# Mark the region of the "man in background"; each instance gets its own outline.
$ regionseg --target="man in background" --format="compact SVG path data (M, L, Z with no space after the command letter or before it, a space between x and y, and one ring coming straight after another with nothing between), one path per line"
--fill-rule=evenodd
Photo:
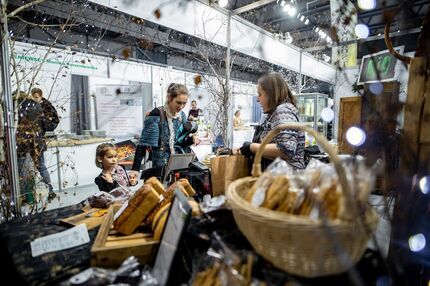
M197 104L196 100L192 100L191 103L191 109L189 110L188 119L190 121L197 121L199 116L202 110L197 108Z
M31 91L31 95L34 101L38 103L42 107L41 122L41 134L38 136L44 137L47 131L54 131L59 123L59 119L58 114L55 108L50 101L43 97L43 91L39 88L33 88ZM49 173L45 165L44 153L46 150L46 144L44 143L41 148L37 158L35 162L37 168L40 173L43 182L47 185L49 190L49 194L48 199L51 200L56 197L56 195L53 190Z

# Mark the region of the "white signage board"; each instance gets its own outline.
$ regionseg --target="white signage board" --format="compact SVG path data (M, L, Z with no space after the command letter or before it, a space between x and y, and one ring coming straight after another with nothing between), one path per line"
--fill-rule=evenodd
M144 95L142 85L101 85L96 87L96 98L98 130L105 130L108 137L121 138L131 137L135 134L140 134L143 126L143 119L142 104Z

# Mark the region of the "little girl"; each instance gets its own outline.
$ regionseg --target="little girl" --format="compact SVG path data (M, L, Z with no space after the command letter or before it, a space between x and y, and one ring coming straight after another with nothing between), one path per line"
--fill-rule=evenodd
M101 174L95 178L95 182L99 188L100 191L110 192L112 190L121 186L126 187L137 184L137 177L129 178L126 171L123 166L117 164L118 160L117 153L113 144L109 143L103 143L98 146L96 150L96 157L95 162L97 167L101 168L102 170Z

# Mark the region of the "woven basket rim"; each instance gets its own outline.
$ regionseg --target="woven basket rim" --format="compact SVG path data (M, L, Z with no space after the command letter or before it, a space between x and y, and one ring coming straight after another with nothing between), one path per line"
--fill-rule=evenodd
M251 213L260 217L263 219L269 219L272 221L278 221L284 223L288 221L291 224L307 226L311 225L316 226L326 226L339 228L342 227L350 228L356 221L347 221L339 219L324 221L320 219L312 219L308 216L304 216L282 212L261 207L256 207L241 197L236 191L236 187L247 181L257 180L257 177L248 176L234 181L230 184L227 190L226 195L229 201L238 206L239 207L232 206L233 210L244 211ZM376 211L370 207L366 211L366 217L365 224L372 224L378 221Z

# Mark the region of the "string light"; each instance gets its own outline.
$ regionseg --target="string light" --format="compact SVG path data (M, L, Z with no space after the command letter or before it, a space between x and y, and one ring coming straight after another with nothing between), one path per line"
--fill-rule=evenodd
M321 118L326 122L331 122L334 118L334 112L331 108L327 107L321 110Z
M360 9L366 10L370 10L375 8L376 6L376 1L374 0L358 0L358 3L357 3Z
M409 238L409 242L408 240L410 250L414 252L418 252L424 249L426 245L426 240L424 235L420 233L415 235L414 235Z
M426 176L422 178L421 178L419 182L419 186L420 190L423 194L428 194L430 190L430 176Z
M357 24L355 28L355 33L358 38L364 39L368 37L369 35L369 29L366 25L362 24Z
M348 129L346 133L346 138L349 143L354 146L360 146L365 142L366 138L365 132L361 129L357 127L353 126Z

